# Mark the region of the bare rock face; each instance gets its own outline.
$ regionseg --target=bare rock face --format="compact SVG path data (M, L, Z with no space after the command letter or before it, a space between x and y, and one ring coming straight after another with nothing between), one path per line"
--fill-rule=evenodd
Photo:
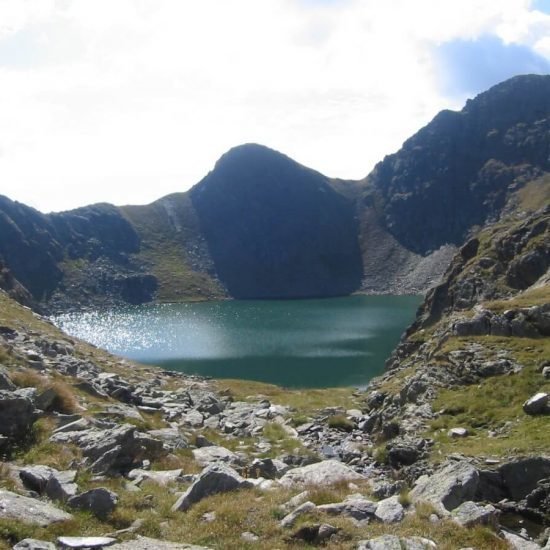
M335 460L327 460L321 462L290 470L280 479L280 483L285 487L292 487L298 485L326 485L340 481L351 481L363 479L365 478L356 472L351 468L342 463Z
M253 485L243 478L234 470L230 466L219 463L207 467L200 475L199 477L177 501L172 508L173 511L186 511L194 504L206 497L212 495L231 491L243 488L249 488Z
M48 503L35 499L19 495L10 491L0 490L0 519L11 519L40 526L45 527L51 524L70 520L73 516Z

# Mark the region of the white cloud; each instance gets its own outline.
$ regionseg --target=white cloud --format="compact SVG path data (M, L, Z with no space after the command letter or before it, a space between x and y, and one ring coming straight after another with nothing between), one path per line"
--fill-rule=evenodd
M230 147L246 141L265 143L332 177L361 178L386 154L395 151L407 137L443 108L458 108L460 100L443 97L432 52L437 44L456 39L474 39L484 34L493 34L506 42L529 46L540 55L549 56L550 16L531 9L528 0L467 0L457 1L427 0L341 0L203 0L194 3L175 0L0 0L0 192L44 210L67 208L91 202L142 203L189 187L207 173L218 157Z

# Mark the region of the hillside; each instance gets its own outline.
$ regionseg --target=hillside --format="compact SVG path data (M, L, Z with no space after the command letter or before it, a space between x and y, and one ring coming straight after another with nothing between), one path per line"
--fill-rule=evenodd
M289 298L342 295L358 292L379 293L423 293L439 282L457 249L480 228L499 219L512 193L550 171L548 152L550 136L550 76L527 75L505 81L468 102L460 112L444 111L405 143L399 151L385 158L363 182L329 179L275 151L253 144L236 147L223 156L211 172L188 192L171 194L149 205L116 207L103 203L49 216L0 196L0 258L15 282L23 287L42 308L61 311L75 307L108 306L116 304L224 298Z

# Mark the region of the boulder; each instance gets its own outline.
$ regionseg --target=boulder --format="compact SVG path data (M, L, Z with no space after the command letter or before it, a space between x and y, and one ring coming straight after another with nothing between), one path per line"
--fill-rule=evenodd
M196 449L192 451L194 458L198 464L204 467L214 463L218 463L223 462L232 465L239 465L243 463L243 460L236 454L222 446L209 446Z
M289 528L293 526L296 521L300 516L310 512L316 509L316 505L311 501L307 501L302 504L295 509L284 517L280 522L280 526L284 528Z
M451 428L448 432L448 436L452 438L463 438L468 436L468 430L465 428L459 427L455 427L457 428Z
M56 550L56 546L51 542L43 541L35 539L28 538L21 541L14 546L12 550Z
M120 543L110 547L109 550L210 550L209 548L205 547L181 543L177 543L159 540L139 536L137 539Z
M113 428L102 430L93 428L82 431L71 431L57 432L50 438L52 442L63 443L73 443L82 449L83 454L90 464L91 471L97 474L115 473L127 471L145 459L153 459L166 454L162 441L151 437L138 431L136 427L127 424L123 424Z
M540 550L540 546L535 542L522 537L516 534L506 531L501 532L503 539L508 543L510 550Z
M514 460L499 467L498 471L509 497L513 500L518 501L524 498L537 488L539 481L550 477L550 458L542 457L531 457L523 459Z
M67 502L68 505L73 508L90 511L99 518L107 518L114 510L118 501L118 495L115 493L105 488L95 488L70 498Z
M281 485L285 487L292 487L298 485L327 485L342 481L354 481L364 479L364 477L356 472L351 468L335 460L324 461L293 469L287 472L280 480Z
M429 550L437 548L436 544L431 540L421 537L415 537L401 538L395 535L383 535L381 536L367 540L359 541L357 548L357 550Z
M128 478L135 482L136 485L139 485L145 481L152 481L160 485L167 485L170 483L181 481L182 469L168 470L161 471L157 470L152 470L134 469L128 473Z
M26 487L53 500L66 500L76 494L78 488L75 482L76 474L75 470L61 472L51 467L40 465L23 467L19 472L19 476Z
M339 529L329 524L315 524L311 525L306 525L299 528L296 532L291 535L291 539L302 540L310 544L319 545L327 542L330 537L338 532Z
M549 401L549 395L544 392L539 392L527 400L523 405L523 409L526 414L533 415L545 414L550 412Z
M73 516L63 511L49 503L16 494L12 492L4 490L0 490L0 519L11 519L44 527L54 523L70 520Z
M396 523L402 521L404 517L404 509L400 502L398 496L393 496L378 502L374 516L383 523Z
M152 437L161 440L166 448L171 451L187 448L190 446L186 438L179 432L177 428L161 428L163 429L150 430L146 433Z
M417 502L426 501L450 511L454 509L464 502L473 499L479 482L479 475L476 469L472 465L465 461L449 463L440 470L431 476L421 476L417 481L414 487L410 492L410 496L413 502Z
M57 541L61 549L73 549L92 550L96 549L99 550L112 545L116 542L116 539L109 537L82 537L62 536L58 537Z
M359 521L372 519L377 508L377 503L371 501L364 498L354 497L346 498L345 501L337 503L331 503L317 506L317 510L332 515L339 515L352 518Z
M471 501L466 501L452 511L452 519L461 526L469 528L478 525L490 526L496 530L498 526L498 511L491 505L481 506Z
M251 483L244 479L233 468L221 463L217 463L209 466L203 470L199 477L176 502L171 509L174 511L186 511L194 504L211 495L251 487Z
M0 434L12 439L17 440L23 439L29 434L32 424L36 418L35 409L32 401L29 397L5 390L0 390Z

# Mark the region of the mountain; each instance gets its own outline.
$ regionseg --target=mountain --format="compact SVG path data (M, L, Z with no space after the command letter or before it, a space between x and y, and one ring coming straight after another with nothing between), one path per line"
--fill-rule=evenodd
M231 150L218 161L213 171L191 190L190 195L218 275L231 296L238 298L285 298L327 296L349 294L359 288L362 276L361 258L353 203L334 189L327 178L319 173L301 166L287 157L259 145L245 145Z
M216 163L214 169L188 192L169 195L149 205L116 207L103 203L49 216L0 196L0 257L14 280L29 292L34 301L49 309L163 301L225 298L291 298L345 295L357 291L371 293L423 293L438 283L458 248L480 228L499 219L513 194L550 171L550 76L527 75L505 81L468 102L460 112L442 111L433 121L404 143L403 148L381 161L363 181L332 180L264 146L249 144L232 149Z

